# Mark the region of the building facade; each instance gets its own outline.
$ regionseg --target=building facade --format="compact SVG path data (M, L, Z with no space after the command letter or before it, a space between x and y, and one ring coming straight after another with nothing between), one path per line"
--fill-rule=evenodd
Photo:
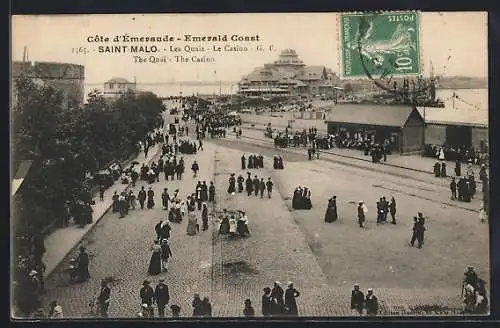
M238 94L247 97L268 97L313 96L326 96L333 97L336 91L335 86L339 81L338 76L330 69L324 66L306 66L293 49L285 49L280 54L278 60L255 69L249 74L243 77L238 86Z
M328 134L338 134L340 138L369 140L374 143L382 144L387 141L389 149L393 152L404 154L418 153L422 151L424 146L424 132L425 126L423 117L414 106L386 105L348 104L335 105L326 116Z
M12 63L12 75L13 81L18 77L22 75L31 78L38 84L50 86L57 90L61 91L63 98L63 106L74 108L78 108L84 104L84 85L85 73L84 66L80 65L67 63L41 62L16 61ZM17 93L15 83L12 83L12 95L13 105L16 106Z
M137 87L136 82L130 82L124 78L114 77L104 83L103 96L109 99L115 99L128 92L131 91L135 93L137 92Z

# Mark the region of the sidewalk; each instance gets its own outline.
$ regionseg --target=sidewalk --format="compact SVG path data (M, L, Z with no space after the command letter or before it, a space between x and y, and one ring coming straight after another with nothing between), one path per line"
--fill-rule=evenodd
M433 166L436 162L437 159L433 158L425 157L418 155L403 155L396 154L387 156L387 162L381 161L380 164L404 169L432 174L433 174ZM321 152L344 157L371 162L371 156L364 156L363 152L358 150L333 148L328 150L321 150ZM251 127L250 124L243 124L243 129L248 130L243 133L243 137L247 137L257 139L267 140L271 140L263 136L264 127ZM451 161L446 161L447 165L447 170L448 176L455 176L454 173L455 163ZM480 167L479 165L473 165L473 169L476 175L476 179L477 183L482 183L478 178ZM464 175L467 167L467 164L462 164L462 171ZM489 169L486 170L489 176ZM255 133L258 129L259 133Z
M99 201L98 197L94 198L95 203L92 207L93 211L92 215L93 219L91 224L86 225L83 229L73 224L67 227L60 228L53 231L50 235L46 236L44 240L46 251L43 257L43 261L46 267L44 276L48 277L65 257L97 223L105 214L112 205L112 194L116 191L119 193L129 188L130 184L122 184L118 179L112 186L105 191L104 196L104 201ZM137 157L132 161L138 161L140 166L149 163L158 153L162 149L156 144L150 148L148 158L144 158L144 154L142 150Z

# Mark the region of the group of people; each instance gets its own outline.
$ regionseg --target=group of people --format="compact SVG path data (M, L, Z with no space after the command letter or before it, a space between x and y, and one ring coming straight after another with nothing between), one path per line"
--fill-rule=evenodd
M144 280L143 285L139 292L139 295L141 303L141 310L137 314L137 318L153 318L155 317L153 304L157 304L158 318L165 318L165 310L170 301L169 287L166 284L164 279L159 279L157 286L153 289L149 280ZM172 312L172 317L179 317L180 313L180 307L177 305L171 305L170 308Z
M263 290L264 293L262 297L262 315L266 317L271 316L287 316L285 315L298 316L298 309L297 305L296 298L300 296L300 292L295 288L293 282L288 282L286 291L284 291L279 281L275 281L272 289L266 286Z
M477 186L475 181L474 176L463 176L456 181L455 177L452 177L450 184L451 196L451 200L457 200L467 202L471 202L475 195Z
M248 237L250 234L248 226L248 217L244 211L238 210L235 212L229 212L225 208L218 218L219 226L219 234L229 234L232 238L238 235L244 237Z
M473 266L468 266L467 270L464 274L462 289L463 303L463 307L464 313L469 314L488 314L488 299L487 292L485 287L486 283L483 279L479 278L479 277L475 271Z
M360 289L359 284L355 283L351 295L351 314L354 316L361 316L365 314L368 316L377 316L379 308L378 298L373 294L373 288L368 288L366 296L364 294Z
M229 180L229 185L227 191L229 194L234 195L236 192L236 183L238 193L243 192L243 183L245 183L245 188L248 196L252 196L252 192L256 196L260 195L262 199L266 190L268 198L271 198L273 187L273 183L270 177L265 182L263 177L259 179L256 174L252 180L251 172L247 172L247 176L246 181L241 174L240 174L236 180L235 173L231 173Z
M248 156L248 164L244 153L241 158L241 168L242 170L249 169L257 169L264 168L264 158L263 156L259 154L259 155L252 154Z
M412 236L410 241L409 244L410 247L414 247L415 241L417 241L417 248L422 248L424 244L424 237L426 229L425 226L425 218L421 212L419 212L418 215L413 218L414 222L412 229Z
M299 187L296 187L293 193L292 202L292 208L296 210L299 209L303 209L310 210L312 207L311 196L311 192L310 188L298 186Z
M443 146L427 144L424 148L423 156L437 158L440 160L453 161L458 161L466 163L481 164L487 164L489 160L488 149L488 144L484 140L480 140L479 147L453 146L447 145L443 145Z
M273 169L280 169L280 170L284 169L283 157L282 159L281 155L275 155L273 159Z

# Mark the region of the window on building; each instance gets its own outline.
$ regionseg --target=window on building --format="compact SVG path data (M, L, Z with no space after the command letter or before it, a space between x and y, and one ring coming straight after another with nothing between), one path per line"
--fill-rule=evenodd
M110 83L109 85L109 89L113 89L114 86L113 83Z

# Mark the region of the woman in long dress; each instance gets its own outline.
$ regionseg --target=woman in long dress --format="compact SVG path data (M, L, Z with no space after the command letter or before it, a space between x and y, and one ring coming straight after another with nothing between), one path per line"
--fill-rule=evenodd
M154 192L151 187L150 187L147 193L147 208L150 209L154 207Z
M197 219L195 214L193 213L189 213L188 215L188 219L187 234L191 236L197 234Z
M237 223L235 218L234 215L231 215L231 218L229 220L229 232L233 237L236 234L237 230Z
M229 223L229 219L226 214L223 216L221 221L219 230L219 234L225 234L229 233L229 227L230 229Z
M161 246L160 246L158 241L156 240L151 248L152 252L148 270L148 274L152 275L156 275L160 274L162 270L161 263Z
M234 176L236 174L232 173L229 179L229 186L227 192L230 194L235 193L236 189L235 184L236 184L236 180Z
M329 201L327 209L325 215L325 222L329 223L332 222L336 221L337 217L336 200L336 196L333 196Z
M304 198L303 200L304 208L309 210L310 209L312 208L311 195L310 189L308 188L304 188Z
M250 234L249 232L248 225L248 218L245 213L246 212L241 212L241 217L238 219L237 224L237 232L242 236L246 236Z

